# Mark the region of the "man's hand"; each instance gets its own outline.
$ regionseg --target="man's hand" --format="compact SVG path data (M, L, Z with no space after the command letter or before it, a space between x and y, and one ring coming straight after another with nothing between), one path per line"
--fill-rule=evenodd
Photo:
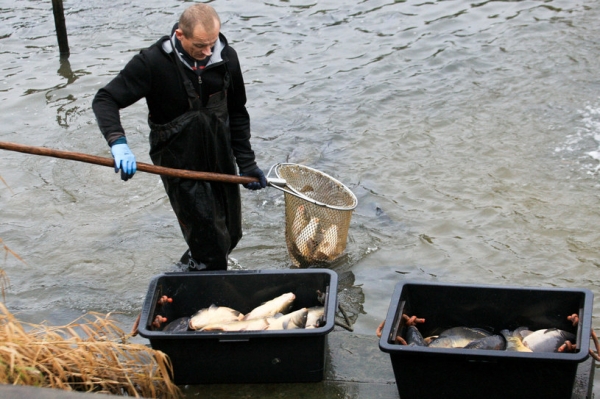
M263 172L260 168L257 167L251 170L240 174L242 176L249 176L258 178L260 180L257 182L253 182L242 185L246 188L250 190L259 190L266 187L267 183L266 178Z
M121 169L121 180L126 181L131 178L132 178L136 171L136 162L135 157L129 148L127 144L114 144L111 148L111 152L114 158L115 164L115 174Z

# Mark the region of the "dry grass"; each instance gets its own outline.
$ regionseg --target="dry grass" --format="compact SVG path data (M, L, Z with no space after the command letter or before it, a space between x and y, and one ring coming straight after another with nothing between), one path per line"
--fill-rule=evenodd
M3 300L5 300L6 289L9 283L8 277L3 269L0 269L0 291L2 295ZM19 256L6 245L0 237L0 247L5 251L5 255L4 259L5 263L9 254L10 254L22 262L25 263L23 259Z
M140 344L127 343L128 336L109 319L109 315L90 313L63 327L53 327L19 322L0 302L0 384L24 385L60 389L70 391L79 391L136 397L174 399L184 397L181 391L172 381L172 365L167 355ZM9 248L0 237L0 251L5 251L4 262L10 254L20 261L26 263L20 256ZM4 270L0 268L0 290L3 300L9 281ZM0 181L6 183L0 176Z
M182 398L181 390L171 382L172 366L167 356L144 345L127 343L127 336L107 316L91 313L65 326L59 327L49 327L44 325L22 324L8 311L4 305L0 303L0 383L54 388L72 391L80 391L150 398Z
M0 182L1 180L11 192L11 193L15 194L14 193L10 187L2 177L1 175L0 177Z

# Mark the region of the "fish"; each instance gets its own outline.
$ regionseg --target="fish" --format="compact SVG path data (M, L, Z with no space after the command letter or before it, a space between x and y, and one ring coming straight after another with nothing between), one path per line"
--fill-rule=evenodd
M444 331L435 339L430 342L429 347L438 348L463 348L471 342L481 338L489 337L491 333L481 329L465 327L455 327Z
M167 324L162 331L165 332L181 332L188 331L189 329L189 325L190 317L181 317Z
M309 329L321 327L324 321L325 314L325 310L323 306L316 306L308 308L308 312L306 324L305 329Z
M509 329L504 329L499 332L505 337L506 343L506 349L504 350L510 351L529 352L533 351L527 347L523 343L523 338L521 335L521 331L526 330L528 327L520 327L512 331L507 330Z
M207 325L217 323L223 323L242 320L243 314L236 310L230 308L228 307L212 305L210 307L201 309L192 316L189 321L189 328L193 330L199 330Z
M290 292L280 295L280 296L262 304L254 309L243 317L243 320L247 320L263 318L270 317L274 316L279 313L286 314L290 309L295 299L295 295Z
M336 258L341 252L339 247L338 232L338 227L336 224L332 224L331 226L324 231L322 241L318 245L315 251L314 259L323 260L332 260Z
M316 248L317 242L316 238L319 230L320 219L314 216L299 234L295 242L297 247L300 254L301 255L308 259L312 258L312 255Z
M472 341L465 346L464 345L464 349L497 350L505 350L507 343L505 339L502 335L495 334L490 336L477 339Z
M439 337L436 335L433 336L429 336L424 338L424 341L427 346L433 341Z
M308 308L303 308L296 311L290 313L286 315L278 314L273 317L267 318L268 325L267 330L287 330L305 328L307 320L308 312Z
M416 326L412 325L408 325L407 328L405 335L405 340L408 346L427 346L427 345L422 335Z
M297 207L292 224L291 230L294 241L299 237L299 235L309 222L307 213L304 204Z
M304 194L311 192L313 192L316 190L309 184L305 184L299 191Z
M569 332L555 328L550 328L548 329L542 329L534 331L523 338L523 345L535 352L555 352L568 340L574 343L576 338L575 335Z
M266 318L257 318L259 319L243 320L227 322L212 323L207 325L203 327L200 331L224 331L228 332L243 331L258 331L265 330L270 326Z

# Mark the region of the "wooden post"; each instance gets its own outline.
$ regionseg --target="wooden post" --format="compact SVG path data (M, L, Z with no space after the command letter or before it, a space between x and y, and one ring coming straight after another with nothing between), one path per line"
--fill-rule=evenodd
M60 55L66 57L68 57L70 53L68 43L67 33L65 19L64 15L63 0L52 0L53 9L55 24L59 47Z

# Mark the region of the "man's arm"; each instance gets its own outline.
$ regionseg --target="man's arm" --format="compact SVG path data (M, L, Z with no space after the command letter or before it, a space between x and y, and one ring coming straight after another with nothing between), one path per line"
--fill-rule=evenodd
M249 172L256 168L255 155L250 142L251 135L250 122L250 118L245 106L246 102L246 95L244 82L238 58L236 52L231 48L229 48L229 69L231 76L231 83L228 92L228 106L230 125L232 149L239 169L241 173Z
M134 57L116 77L104 87L98 91L92 103L92 108L96 117L99 128L110 146L119 139L126 136L120 120L120 109L128 107L148 94L151 86L151 74L145 58L143 54L139 54Z

